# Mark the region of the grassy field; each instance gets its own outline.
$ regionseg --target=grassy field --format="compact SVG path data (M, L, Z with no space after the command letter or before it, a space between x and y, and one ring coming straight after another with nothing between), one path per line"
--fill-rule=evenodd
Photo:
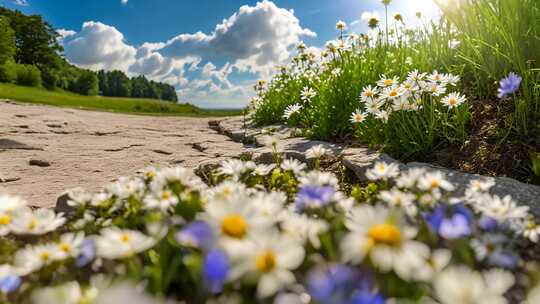
M3 98L17 101L83 109L123 113L150 115L177 116L228 116L241 114L241 110L224 110L202 109L190 104L178 104L150 99L128 98L93 96L85 96L58 90L52 92L42 88L24 87L11 84L0 83L0 99Z

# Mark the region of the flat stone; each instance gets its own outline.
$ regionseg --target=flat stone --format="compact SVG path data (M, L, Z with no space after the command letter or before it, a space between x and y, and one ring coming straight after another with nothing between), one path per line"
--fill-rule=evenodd
M342 155L342 162L345 167L354 172L358 179L362 182L368 181L366 174L366 170L373 168L374 164L378 162L395 163L402 164L397 161L391 157L386 154L377 152L369 149L365 147L356 147L354 148L347 148L343 150Z
M51 164L47 161L35 159L31 159L29 162L29 165L32 166L45 167L49 167Z
M0 149L9 149L28 150L43 150L43 149L31 146L28 145L14 140L2 138L0 138Z

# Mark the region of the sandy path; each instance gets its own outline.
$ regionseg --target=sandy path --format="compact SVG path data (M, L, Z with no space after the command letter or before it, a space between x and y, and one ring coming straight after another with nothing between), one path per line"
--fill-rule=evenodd
M0 101L0 193L7 193L21 196L34 205L43 206L52 206L60 194L67 189L81 187L91 190L97 189L120 176L133 174L138 170L151 165L158 166L180 165L188 167L195 167L201 163L209 161L219 161L242 153L242 146L208 128L209 118L166 117L140 116L89 111ZM43 167L29 164L32 159L49 162L51 166ZM13 146L12 140L29 146L29 147ZM21 149L31 147L33 150Z

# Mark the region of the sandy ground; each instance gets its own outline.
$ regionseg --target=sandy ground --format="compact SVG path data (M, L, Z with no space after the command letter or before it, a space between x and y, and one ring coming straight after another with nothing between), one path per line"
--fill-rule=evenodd
M6 193L21 196L34 206L52 206L60 194L66 190L76 187L82 187L89 190L97 190L107 183L123 175L130 175L147 166L164 166L179 165L187 167L195 167L204 162L224 160L229 157L239 155L242 151L242 146L208 128L209 118L166 117L141 116L88 111L64 108L0 101L0 194ZM44 164L30 165L31 160L48 162L50 166L38 166Z

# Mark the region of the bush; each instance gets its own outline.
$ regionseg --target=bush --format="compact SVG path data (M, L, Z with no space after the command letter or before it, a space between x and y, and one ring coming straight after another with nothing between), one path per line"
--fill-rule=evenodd
M80 94L85 95L97 95L99 92L98 79L95 73L90 71L81 71L81 72L75 84L74 91Z
M16 84L20 85L27 86L37 87L41 85L41 72L36 66L23 64L16 64Z
M12 60L8 61L2 65L0 65L0 82L6 82L10 83L15 81L17 78L16 64L12 61L10 61Z
M42 83L45 88L49 90L52 90L58 87L58 85L60 78L57 72L54 70L46 68L41 71Z

